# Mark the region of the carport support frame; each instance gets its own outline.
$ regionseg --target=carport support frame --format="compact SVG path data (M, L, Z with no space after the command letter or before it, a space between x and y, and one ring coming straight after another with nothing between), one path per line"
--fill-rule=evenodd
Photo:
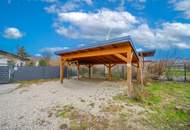
M63 83L64 77L64 64L66 60L61 57L60 58L60 79L61 83Z
M60 67L60 75L61 83L63 83L64 76L64 72L63 67L64 69L64 63L66 60L67 59L79 58L88 57L98 56L109 55L113 55L122 60L126 63L127 69L127 91L128 89L127 93L128 97L133 97L133 93L132 76L132 62L133 52L132 48L128 47L122 47L120 48L115 48L107 50L101 51L102 50L92 51L88 52L78 53L74 55L60 56L62 57ZM143 83L142 72L142 63L140 57L138 60L137 67L139 64L139 68L141 71L140 75L141 77L141 83ZM109 77L110 81L112 79L111 68L116 64L107 64L109 65L104 65L108 67L109 71ZM77 71L78 78L79 80L79 64L77 64L77 68L78 72ZM123 53L127 54L127 57L121 54L123 54Z
M132 50L129 50L125 53L127 53L127 57L124 56L118 53L117 54L113 54L118 58L119 58L124 61L125 61L127 65L126 64L127 68L127 75L126 73L127 77L127 96L130 98L134 97L133 96L133 88L134 90L132 83L132 60L133 54Z

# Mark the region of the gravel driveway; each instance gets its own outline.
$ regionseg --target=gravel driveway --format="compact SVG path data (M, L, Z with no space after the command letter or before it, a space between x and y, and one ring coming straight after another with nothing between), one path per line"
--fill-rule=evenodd
M58 116L57 118L56 113L54 108L60 108L65 105L72 105L79 109L89 112L93 114L97 114L100 110L100 106L107 104L111 99L112 101L112 96L122 92L125 88L123 83L105 81L87 80L64 80L64 83L62 84L58 81L50 81L39 84L32 84L22 88L15 89L19 84L8 84L6 88L10 88L15 91L10 91L4 90L5 86L0 85L0 93L4 93L0 95L0 129L17 129L30 130L28 129L35 130L43 130L41 129L47 130L58 129L62 121ZM93 103L95 104L93 108L88 104Z

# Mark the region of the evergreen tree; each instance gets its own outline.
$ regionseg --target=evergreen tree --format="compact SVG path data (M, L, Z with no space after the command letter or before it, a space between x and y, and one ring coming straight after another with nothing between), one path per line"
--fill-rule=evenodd
M22 46L23 47L18 47L17 54L21 59L26 59L27 58L27 54L24 47Z

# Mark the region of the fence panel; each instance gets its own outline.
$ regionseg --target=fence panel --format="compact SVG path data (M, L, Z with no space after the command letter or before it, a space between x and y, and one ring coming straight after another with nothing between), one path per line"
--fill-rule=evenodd
M7 66L0 66L0 83L8 83L9 81L9 76L10 78L9 73L9 67Z
M171 65L167 67L166 76L168 80L181 81L189 81L190 73L190 72L189 68L188 68L186 63L178 63Z
M17 70L14 71L13 81L27 80L42 79L57 78L59 78L59 68L58 66L54 67L47 66L49 67L18 67ZM65 68L65 72L64 70L65 74L64 75L66 76L66 71L67 73L66 69L68 68Z

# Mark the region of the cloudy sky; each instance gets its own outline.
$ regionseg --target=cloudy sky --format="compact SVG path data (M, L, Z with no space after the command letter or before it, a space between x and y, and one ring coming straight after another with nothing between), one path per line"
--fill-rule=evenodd
M126 36L130 35L133 40L138 51L153 49L157 49L157 57L162 57L160 56L170 52L177 52L177 56L183 58L190 57L190 0L114 0L0 0L0 49L12 52L16 52L16 48L19 46L24 46L29 54L39 56L45 51L49 51L53 52L57 50L67 49L84 46L99 40L103 40Z

